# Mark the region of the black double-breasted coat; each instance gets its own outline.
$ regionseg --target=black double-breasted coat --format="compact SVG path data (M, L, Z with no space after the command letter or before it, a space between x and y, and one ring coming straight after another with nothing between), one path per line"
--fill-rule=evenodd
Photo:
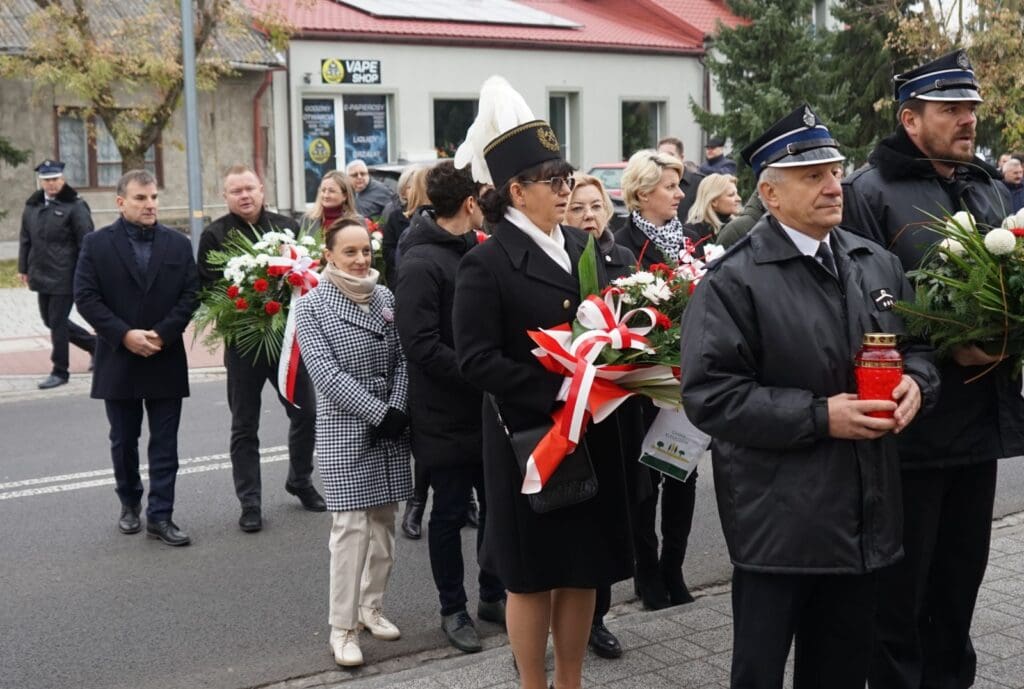
M97 332L91 397L102 399L154 399L187 397L189 393L187 361L183 333L197 305L198 275L189 239L173 229L158 224L150 231L155 232L148 270L139 270L123 218L109 226L89 234L84 239L75 274L74 291L76 307L82 316ZM155 330L164 342L163 350L149 357L143 357L130 352L121 341L130 329Z
M453 318L456 350L462 375L474 386L494 396L511 430L522 430L550 422L563 377L545 370L530 351L535 347L526 330L550 327L573 320L580 298L576 265L588 239L582 231L563 226L562 230L574 274L569 274L552 260L519 228L505 220L495 225L492 237L465 255L457 273ZM483 406L483 455L488 514L480 557L480 565L497 574L510 592L525 593L564 587L593 588L630 577L632 572L632 552L628 524L621 441L617 423L610 418L601 424L589 424L585 437L599 482L598 496L586 502L543 514L534 513L521 489L522 477L510 444L486 399ZM604 265L598 260L601 283L606 281Z

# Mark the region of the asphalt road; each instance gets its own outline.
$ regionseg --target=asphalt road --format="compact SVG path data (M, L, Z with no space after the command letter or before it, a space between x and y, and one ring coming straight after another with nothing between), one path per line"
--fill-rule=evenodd
M237 528L238 509L226 456L229 422L222 381L193 384L193 396L186 401L180 436L181 472L178 479L175 520L193 536L194 545L176 550L140 535L122 536L115 528L119 507L112 489L102 403L80 395L0 404L0 688L235 689L336 669L327 644L328 515L305 512L283 489L286 469L284 458L285 416L271 392L264 394L264 531L246 535ZM386 599L386 612L404 631L400 642L378 642L363 635L367 663L444 645L424 539L415 543L399 537L396 566ZM686 569L687 581L697 587L726 580L730 570L715 512L709 467L699 482L698 507ZM1024 510L1024 464L1014 460L1003 463L996 516ZM612 599L618 603L631 597L630 584L617 585ZM473 529L463 532L467 564L472 565ZM494 635L502 630L481 622L481 631ZM475 581L466 582L475 604Z

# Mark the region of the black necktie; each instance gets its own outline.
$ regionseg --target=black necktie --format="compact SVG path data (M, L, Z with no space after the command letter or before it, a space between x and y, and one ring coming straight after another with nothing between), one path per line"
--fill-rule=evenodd
M837 270L833 254L826 241L821 241L814 257L835 277L838 277Z

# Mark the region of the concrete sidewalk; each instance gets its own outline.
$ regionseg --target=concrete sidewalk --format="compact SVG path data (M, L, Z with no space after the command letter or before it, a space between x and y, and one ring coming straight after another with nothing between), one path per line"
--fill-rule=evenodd
M51 347L49 331L43 323L38 310L37 294L25 288L0 288L0 395L7 395L32 392L62 394L70 389L77 390L91 380L88 370L90 358L87 353L72 345L69 353L71 384L48 391L38 391L35 385L51 371L50 355ZM184 334L190 370L213 373L222 369L222 353L219 347L211 352L200 340L193 342L193 334L190 326ZM71 319L80 325L88 327L80 316L72 309Z
M589 689L638 689L715 688L728 687L732 642L730 599L727 587L703 592L693 604L655 612L639 611L635 603L615 607L607 621L609 628L618 635L626 650L622 658L608 661L589 653L584 665L584 688ZM1015 515L995 523L988 569L980 592L971 635L978 655L978 671L974 689L1024 689L1024 515ZM436 650L354 670L339 670L263 686L263 689L518 689L518 685L506 636L488 638L485 652L468 656L449 649ZM785 686L792 686L791 672L787 672ZM323 639L324 654L330 654L327 639ZM552 663L549 649L549 676Z

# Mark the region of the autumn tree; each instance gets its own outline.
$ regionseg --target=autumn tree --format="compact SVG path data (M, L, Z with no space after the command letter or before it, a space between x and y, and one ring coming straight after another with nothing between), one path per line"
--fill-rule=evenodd
M23 164L28 158L29 152L15 148L8 139L0 136L0 161L14 167ZM0 220L6 215L6 211L0 208Z
M978 143L995 151L1024 149L1024 70L1024 53L1021 49L1020 38L1024 29L1024 0L924 0L915 4L912 12L902 13L892 10L896 25L888 39L888 47L903 54L916 55L916 64L935 58L958 47L967 49L981 88L985 101L979 108Z
M57 87L85 104L79 112L84 119L96 115L114 138L125 169L142 168L147 150L155 144L177 108L182 95L184 78L179 0L134 0L118 2L107 0L32 0L36 8L24 19L30 43L20 52L0 59L0 76L30 80L37 87ZM255 52L262 44L254 39L253 30L258 28L276 51L285 46L289 31L282 18L269 12L255 16L238 0L194 0L194 40L197 59L197 87L210 91L219 79L234 71L221 49L222 45L249 46Z

